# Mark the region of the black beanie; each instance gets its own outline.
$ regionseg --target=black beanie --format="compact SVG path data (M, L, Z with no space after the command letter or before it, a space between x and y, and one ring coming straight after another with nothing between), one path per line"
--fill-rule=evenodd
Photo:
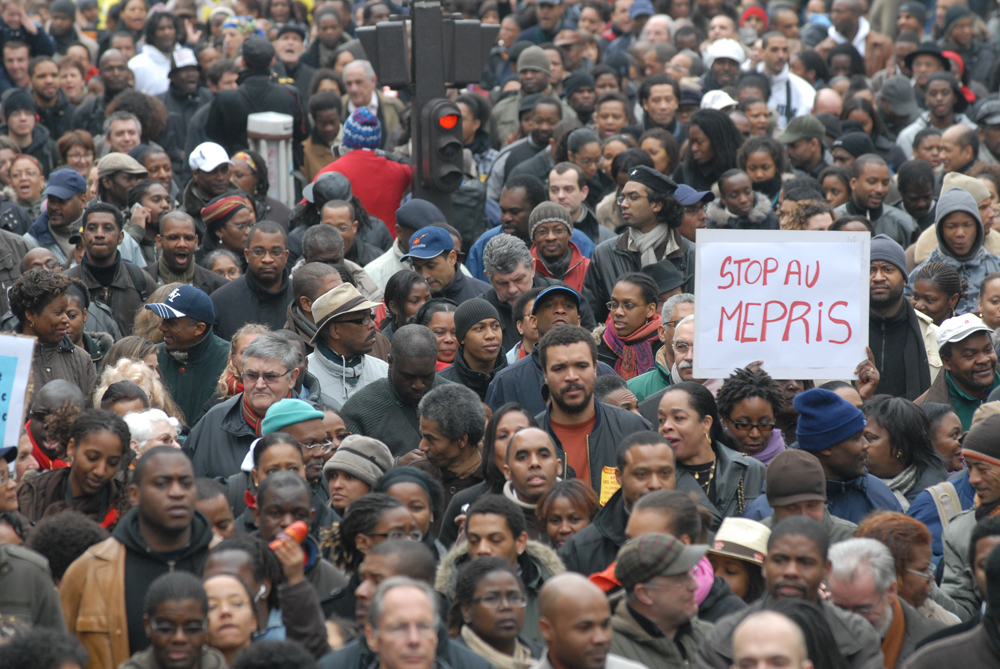
M13 112L20 110L28 110L37 115L37 106L31 93L25 90L16 90L7 97L3 102L3 118L5 122Z
M261 70L270 67L271 62L275 55L275 49L267 39L257 35L253 35L245 40L241 46L242 54L244 63L247 69Z
M842 148L856 158L864 154L875 153L875 148L870 136L863 132L848 132L835 141L833 146Z
M487 300L480 298L473 298L461 303L455 312L454 318L456 339L461 345L468 331L476 324L483 320L492 318L499 321L499 315L496 309Z
M993 464L1000 464L1000 440L995 436L1000 434L1000 413L989 417L972 427L963 440L962 448L963 456L967 459L979 460Z

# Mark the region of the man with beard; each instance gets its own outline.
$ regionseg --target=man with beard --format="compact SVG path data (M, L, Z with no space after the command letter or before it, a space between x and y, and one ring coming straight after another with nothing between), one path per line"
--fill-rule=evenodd
M1000 384L1000 376L997 369L997 356L991 342L992 331L973 313L946 319L939 328L937 335L939 351L944 368L928 391L915 400L919 404L935 402L951 405L960 419L964 429L969 429L976 409L990 398L999 399L991 394Z
M73 129L85 129L95 137L103 133L106 107L117 94L129 87L130 72L125 57L118 49L110 49L101 56L99 63L99 70L100 78L104 86L104 94L90 98L81 104L76 110L73 116Z
M348 431L354 434L363 434L382 441L398 457L417 448L421 440L417 408L424 395L434 389L447 384L445 379L435 373L437 353L436 339L428 328L414 324L402 326L393 336L391 352L388 359L389 377L378 380L359 391L346 402L340 412Z
M75 109L59 86L59 68L51 58L42 57L34 59L29 63L28 72L31 82L31 91L36 105L40 123L49 130L50 136L57 139L72 128L72 120Z
M121 333L126 336L132 334L135 316L156 284L155 280L140 268L124 259L118 248L124 238L122 213L116 206L103 202L93 202L88 205L82 216L80 231L85 253L80 263L67 271L65 276L82 280L92 300L102 302L110 308Z
M226 279L202 267L195 262L195 255L198 245L197 231L193 220L186 212L174 211L163 215L159 223L160 230L156 237L156 244L161 253L158 263L146 269L159 285L176 282L194 286L209 294L228 283Z
M550 62L544 50L533 44L523 50L517 60L517 70L521 88L518 94L504 99L497 103L491 113L489 131L493 148L500 149L508 144L508 140L517 128L519 123L519 110L525 97L534 94L553 95L550 79L552 75ZM575 118L575 111L564 101L554 102L561 107L561 118Z
M563 117L562 110L557 99L546 94L537 99L531 113L531 131L529 135L506 146L499 154L494 162L486 182L488 197L498 202L503 185L511 174L513 168L549 147L555 127Z
M915 241L918 231L917 223L906 212L883 204L888 193L891 180L890 170L885 160L877 154L867 153L856 158L853 169L854 173L851 182L851 198L844 204L835 209L835 217L852 216L864 216L870 220L876 234L887 236L905 248Z
M60 265L65 264L68 257L72 257L76 247L69 240L79 228L84 206L83 197L87 189L86 180L73 169L65 168L52 173L44 193L48 204L47 211L42 213L34 222L24 237L35 245L47 249L53 254Z
M680 144L687 140L688 125L678 122L675 116L681 97L680 85L666 74L657 74L645 79L639 89L639 100L644 112L643 119L645 129L662 128L675 136Z
M784 132L777 137L777 141L785 145L790 163L800 176L810 176L816 179L824 169L829 166L824 159L825 151L824 140L826 129L822 122L814 116L802 116L791 120Z
M729 669L733 664L733 634L737 626L747 617L772 605L772 601L787 598L801 599L818 607L828 624L838 651L851 669L878 669L884 666L880 640L869 622L860 616L825 602L819 595L820 586L829 577L828 542L825 530L815 520L805 517L788 518L776 525L769 536L763 570L767 586L767 594L746 608L718 621L698 651L697 665L708 669Z
M877 510L901 511L900 504L885 482L866 472L869 445L863 433L866 423L863 412L835 393L821 388L814 388L800 394L792 401L799 414L796 429L799 449L809 452L816 456L823 468L826 480L827 504L831 514L848 521L858 523L871 512Z
M877 235L871 239L870 272L870 307L869 344L880 375L879 393L915 400L931 386L929 361L918 316L910 301L905 299L904 294L908 278L905 252L899 244L885 235Z
M602 479L617 466L617 446L625 437L633 432L650 429L650 424L644 419L628 411L597 402L593 395L593 389L597 374L597 346L591 333L579 326L556 327L543 337L537 346L549 399L547 409L536 416L539 426L549 432L560 451L565 454L566 465L574 470L577 478L590 483L594 490L602 490Z
M926 617L911 606L898 595L897 570L893 555L883 543L873 538L853 538L830 547L829 555L831 568L828 584L832 603L843 610L854 612L868 620L880 638L888 669L902 666L920 641L929 635L945 627L945 623Z
M704 92L725 88L735 85L741 66L746 61L746 53L741 45L733 39L720 39L713 42L707 49L705 60L705 64L708 70L701 78Z

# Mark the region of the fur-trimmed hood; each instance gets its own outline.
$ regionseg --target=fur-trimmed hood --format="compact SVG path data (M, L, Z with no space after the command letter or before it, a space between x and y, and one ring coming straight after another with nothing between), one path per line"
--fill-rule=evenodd
M537 541L529 540L524 554L518 559L523 562L527 558L534 567L534 574L525 574L522 564L522 575L525 581L525 587L530 591L537 592L545 581L553 576L563 573L566 569L556 552L551 548ZM456 594L457 572L459 567L469 559L468 541L463 541L452 548L442 559L438 567L435 580L435 590L453 600Z
M752 229L763 228L768 217L774 215L770 200L764 194L754 191L754 205L748 217L750 225L746 224L747 219L737 217L732 214L718 198L707 205L706 212L709 228L736 229Z

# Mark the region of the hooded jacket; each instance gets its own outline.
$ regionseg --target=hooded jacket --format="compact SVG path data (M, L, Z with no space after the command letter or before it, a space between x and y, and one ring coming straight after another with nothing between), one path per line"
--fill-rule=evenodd
M606 304L610 299L618 277L627 272L640 272L642 264L641 253L629 249L629 233L626 231L613 240L604 241L594 249L590 264L584 280L583 295L594 310L595 319L601 323L605 322L609 314ZM695 246L679 234L676 229L671 229L670 234L678 245L678 249L660 259L669 261L688 279L681 288L683 292L694 293ZM662 250L658 250L657 257L661 257Z
M148 645L143 627L143 599L152 581L159 576L175 569L198 574L204 564L213 534L210 522L198 510L193 513L190 544L169 558L165 555L151 551L139 532L138 509L131 512L119 523L111 537L91 547L66 570L59 593L68 632L76 637L88 652L91 667L117 667Z
M838 650L851 669L883 669L883 658L880 640L872 625L864 618L833 605L820 602L819 606L832 634ZM752 614L765 609L769 602L769 595L763 597L744 609L718 621L700 646L695 664L702 669L729 669L733 664L732 635L739 623Z
M353 367L345 365L345 360L338 355L338 360L329 359L321 350L317 349L307 357L310 371L319 381L323 403L339 411L342 407L357 391L388 376L388 363L364 353L359 364Z
M541 644L545 643L539 633L539 622L540 616L538 596L543 585L549 578L565 572L566 568L555 551L551 548L536 541L528 540L525 551L518 558L520 574L524 584L528 602L525 610L521 636ZM467 541L463 541L452 548L439 564L435 579L435 589L451 600L455 599L459 567L471 559Z
M790 119L811 114L817 91L806 81L791 72L787 64L779 74L775 76L770 75L765 68L765 63L761 62L757 68L758 72L768 77L771 88L771 95L767 103L768 108L778 110L778 125L780 129L784 130Z
M496 359L493 369L488 373L477 372L470 367L464 355L464 346L460 346L457 352L452 365L437 373L438 377L454 383L458 383L467 387L476 392L482 402L486 399L487 390L496 374L506 368L508 364L502 347Z
M240 277L219 288L210 296L215 307L216 321L214 325L214 332L223 339L230 340L238 329L247 323L261 323L267 325L273 330L280 330L285 325L287 305L293 300L292 284L287 269L282 275L282 286L276 291L269 290L260 284L252 272L248 271Z
M777 217L774 213L770 200L761 192L753 191L754 201L752 209L747 217L734 216L720 200L714 200L707 205L707 228L743 230L777 230L781 228Z
M192 460L196 477L227 478L241 470L241 465L252 443L257 437L252 427L247 423L242 410L243 392L211 408L194 426L184 445L184 449Z
M939 197L936 211L935 226L938 244L927 260L910 273L911 280L906 289L907 296L912 295L913 282L912 278L928 262L942 262L956 269L961 277L968 282L967 295L959 301L955 311L959 314L972 312L978 310L978 298L981 285L986 275L1000 270L1000 257L990 253L982 246L985 233L975 199L967 191L954 187ZM955 212L964 212L972 216L976 223L976 239L969 253L961 257L956 256L944 240L942 232L944 218Z
M43 175L47 177L59 164L59 156L56 146L49 129L40 122L36 122L32 132L32 139L28 146L22 149L21 153L30 155L38 160L43 170ZM6 123L0 125L0 134L9 135L8 127Z
M545 263L538 255L537 246L533 244L529 252L535 261L536 271L545 277L559 280L580 293L583 288L583 280L590 262L573 242L569 242L569 248L570 258L568 267L562 277L556 277L550 272Z

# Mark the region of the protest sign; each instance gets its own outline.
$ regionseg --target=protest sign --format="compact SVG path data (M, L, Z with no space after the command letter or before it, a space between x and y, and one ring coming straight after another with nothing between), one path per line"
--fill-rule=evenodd
M0 446L18 446L21 430L24 424L26 396L31 373L31 367L35 342L34 337L0 334L0 426L3 432L3 441Z
M695 287L696 295L693 377L701 379L723 378L754 361L763 360L762 367L775 379L855 379L855 369L867 356L869 313L869 235L855 232L798 231L697 230Z

